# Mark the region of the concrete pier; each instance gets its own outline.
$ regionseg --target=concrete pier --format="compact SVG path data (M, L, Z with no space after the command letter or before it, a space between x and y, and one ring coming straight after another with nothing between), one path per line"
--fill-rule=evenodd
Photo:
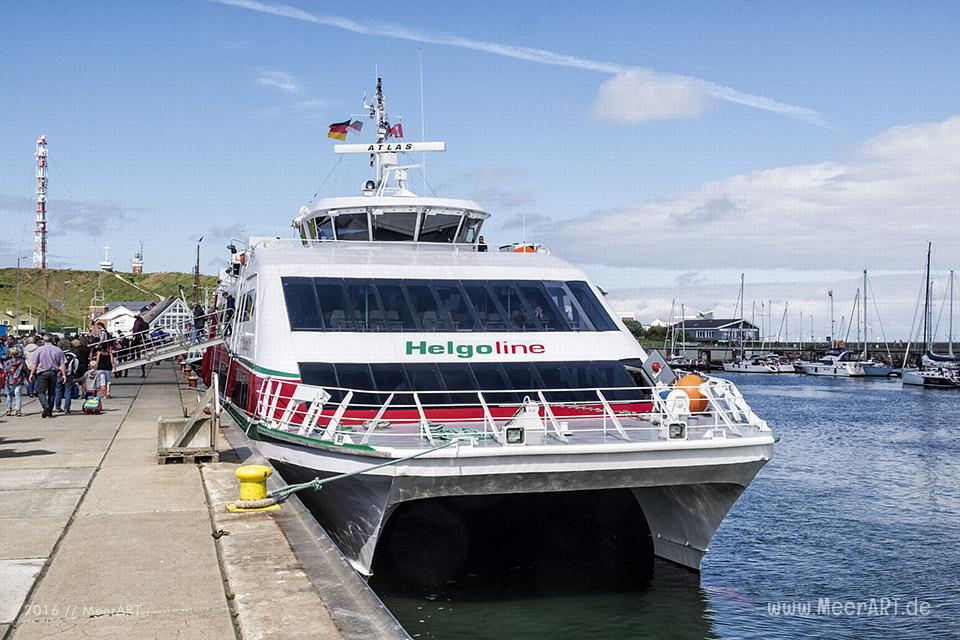
M221 433L222 462L209 465L157 465L157 416L174 417L196 405L197 393L185 388L171 362L150 367L147 378L131 377L117 382L101 416L87 416L77 412L41 420L39 404L31 398L24 406L24 417L0 417L0 638L194 638L198 639L271 638L342 638L407 636L356 575L337 568L338 554L321 531L313 530L297 500L290 501L282 511L229 515L224 504L237 496L233 471L241 460L254 455L239 432L232 435L236 450Z

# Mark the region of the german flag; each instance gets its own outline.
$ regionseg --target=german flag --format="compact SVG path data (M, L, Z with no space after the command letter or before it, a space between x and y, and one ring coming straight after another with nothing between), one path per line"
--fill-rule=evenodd
M347 136L347 129L351 124L351 120L349 120L343 122L330 124L329 127L328 138L336 139L342 141L346 140Z

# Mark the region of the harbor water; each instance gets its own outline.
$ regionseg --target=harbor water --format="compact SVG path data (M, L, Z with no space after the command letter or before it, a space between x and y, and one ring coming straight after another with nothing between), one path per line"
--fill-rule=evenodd
M700 575L649 556L649 548L636 533L643 521L622 495L572 495L504 505L494 500L469 506L469 534L434 518L430 526L400 513L370 583L413 637L446 639L793 638L929 638L960 637L960 392L901 387L899 380L835 379L796 375L726 374L736 381L749 403L782 437L774 456L736 504L713 539Z

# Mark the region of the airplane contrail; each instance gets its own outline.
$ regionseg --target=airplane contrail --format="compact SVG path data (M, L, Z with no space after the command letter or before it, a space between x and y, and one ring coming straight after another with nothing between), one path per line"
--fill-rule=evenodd
M484 52L511 58L543 64L588 70L610 75L620 75L638 69L661 75L670 75L687 80L715 99L794 117L824 127L826 122L818 112L804 107L783 103L770 98L746 93L739 90L695 77L664 74L651 70L592 60L546 50L467 38L453 34L427 32L393 24L371 21L361 22L333 14L311 12L284 4L272 4L251 0L209 0L217 3L335 28L359 34L399 39L421 43L442 45Z

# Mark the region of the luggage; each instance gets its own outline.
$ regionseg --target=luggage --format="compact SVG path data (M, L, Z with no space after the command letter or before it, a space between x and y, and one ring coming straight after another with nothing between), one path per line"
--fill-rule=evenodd
M98 397L85 399L82 406L82 410L84 414L102 414L102 400Z

